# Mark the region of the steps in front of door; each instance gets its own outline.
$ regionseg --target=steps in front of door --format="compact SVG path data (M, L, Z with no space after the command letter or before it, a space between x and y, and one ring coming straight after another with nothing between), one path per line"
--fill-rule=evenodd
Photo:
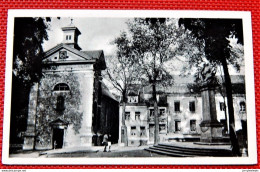
M221 157L228 157L232 156L232 154L231 150L227 149L220 149L222 148L216 149L217 148L212 149L208 147L204 148L203 147L199 148L194 146L195 147L190 146L192 147L181 146L181 145L176 146L172 144L158 144L158 145L150 147L144 150L154 153L161 154L174 157L193 157L202 156Z

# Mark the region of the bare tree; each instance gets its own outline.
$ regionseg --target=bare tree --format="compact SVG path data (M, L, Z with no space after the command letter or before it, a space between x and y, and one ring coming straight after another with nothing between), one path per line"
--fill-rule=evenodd
M176 59L180 61L182 56L188 56L192 58L196 56L202 56L203 54L199 46L203 47L195 40L190 36L190 32L185 31L184 27L178 27L176 19L156 18L136 18L127 22L129 31L126 33L122 33L115 41L118 48L117 57L118 62L116 61L112 61L115 63L113 67L107 71L108 75L113 83L114 87L118 89L122 93L124 102L124 98L128 98L126 94L132 81L141 81L142 85L150 85L152 88L152 99L154 107L154 120L155 125L154 138L154 144L158 144L159 140L159 125L157 91L158 87L165 87L173 85L174 81L173 75L176 65L174 66ZM123 118L125 114L123 110ZM122 124L125 125L123 119ZM185 45L189 44L189 46Z
M134 62L140 65L136 65L139 69L139 70L143 83L152 86L152 97L154 108L155 131L154 132L154 145L158 144L159 140L159 124L157 94L157 87L162 86L173 85L173 78L168 69L167 63L174 58L175 54L176 39L178 36L177 27L174 21L169 19L163 18L136 18L132 21L128 22L129 31L132 38L132 44L131 51L134 56Z
M106 72L106 77L111 83L116 90L119 91L122 97L121 104L122 102L122 117L121 140L126 146L127 144L127 128L125 124L125 109L127 101L127 93L129 90L131 85L134 83L138 82L138 75L139 77L138 69L131 56L132 55L131 50L131 41L127 38L127 34L123 31L120 36L113 41L117 48L116 56L111 56L108 65Z

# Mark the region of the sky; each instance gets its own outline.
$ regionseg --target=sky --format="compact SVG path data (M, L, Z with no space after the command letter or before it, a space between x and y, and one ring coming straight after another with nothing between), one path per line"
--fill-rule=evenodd
M82 49L83 51L90 50L103 50L105 56L110 56L115 54L116 46L111 44L114 39L119 36L122 31L127 31L127 26L126 21L131 18L119 18L121 17L115 18L102 18L98 17L92 18L73 18L63 17L59 19L53 17L49 24L49 28L48 32L49 40L45 41L43 45L44 51L46 51L52 48L58 44L62 42L63 34L61 28L70 25L72 20L73 25L79 29L81 33L78 38L78 44ZM180 67L184 65L183 62L177 62L175 61L173 65L175 65L176 69L174 72L176 74L180 74L181 70ZM244 74L244 69L242 65L242 69L239 73L230 66L229 65L230 73L234 75L239 74ZM235 44L234 42L231 44Z
M73 24L80 30L81 34L79 37L78 44L82 49L83 51L88 50L103 50L105 55L105 56L112 55L115 50L115 46L111 44L114 39L119 36L121 32L127 29L127 25L126 24L127 18L73 18ZM49 34L49 40L45 41L43 45L44 51L46 51L52 48L58 44L62 42L62 38L63 34L61 28L65 26L69 26L71 23L71 18L63 18L58 19L53 17L49 25L48 36Z

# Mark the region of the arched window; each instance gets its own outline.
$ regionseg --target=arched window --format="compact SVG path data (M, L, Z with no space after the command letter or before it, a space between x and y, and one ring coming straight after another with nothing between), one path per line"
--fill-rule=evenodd
M56 85L55 84L54 91L69 91L70 90L68 85L64 83L60 83Z
M65 109L64 102L64 97L62 96L58 96L57 99L56 110L61 111Z

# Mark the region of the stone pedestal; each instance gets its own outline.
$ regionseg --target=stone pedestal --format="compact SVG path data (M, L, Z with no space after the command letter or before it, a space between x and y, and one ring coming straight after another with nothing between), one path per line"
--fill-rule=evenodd
M201 129L201 142L210 142L208 143L216 142L220 142L222 138L222 129L223 125L219 122L217 120L216 108L215 97L215 92L214 88L206 87L201 92L203 108L202 111L203 116L203 120L200 125Z
M86 146L87 147L92 146L92 134L87 134L89 135L81 135L80 138L81 146Z
M35 134L30 132L26 133L25 132L24 139L23 150L33 150L34 149L35 139Z

